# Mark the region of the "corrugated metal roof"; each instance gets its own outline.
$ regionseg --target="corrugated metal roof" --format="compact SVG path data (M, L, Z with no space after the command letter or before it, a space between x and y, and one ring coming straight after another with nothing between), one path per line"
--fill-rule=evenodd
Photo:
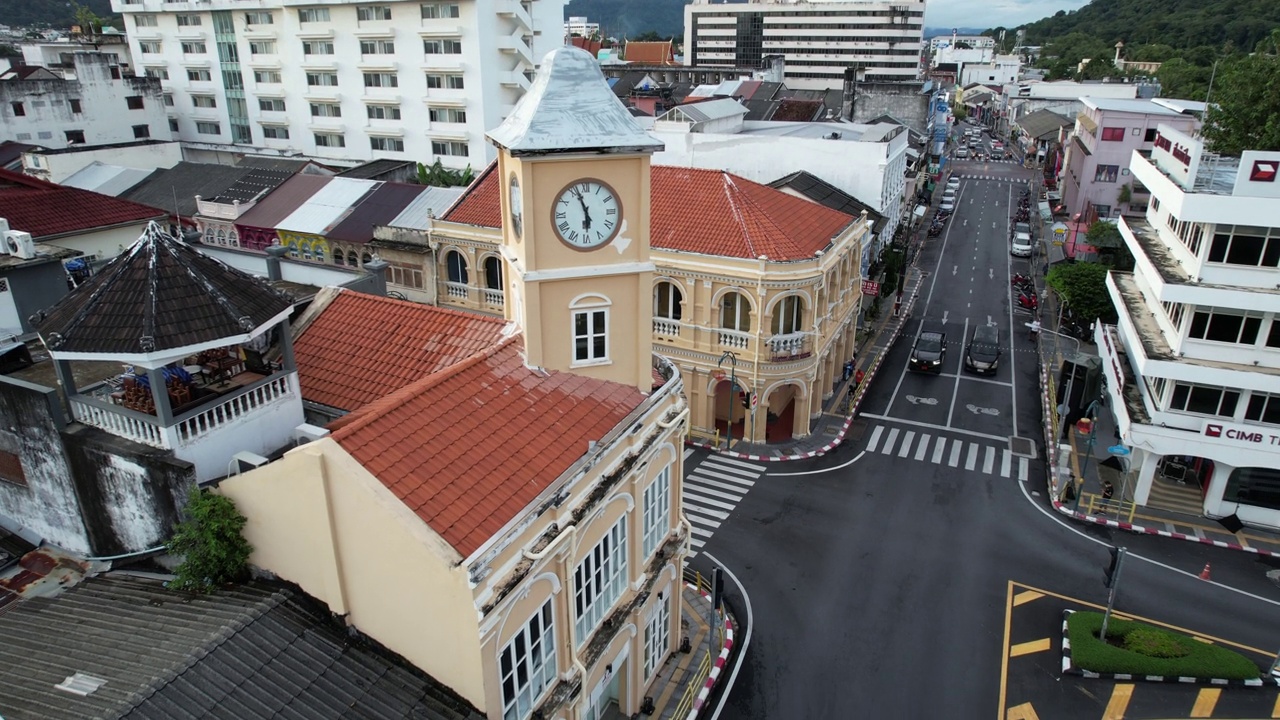
M673 108L662 116L658 120L672 120L683 114L690 122L704 122L736 116L744 116L749 112L747 108L732 98L720 98L691 104L681 105Z
M427 190L423 186L403 183L387 182L375 189L349 211L346 216L326 233L326 237L330 240L359 243L366 243L373 239L373 226L384 225L399 214L420 194Z
M95 161L65 179L60 184L64 186L73 187L115 197L135 186L147 178L154 171L107 164Z
M275 225L276 229L309 234L324 234L344 217L361 200L382 183L361 179L335 177L287 216Z
M439 219L457 200L466 191L466 187L428 187L386 225L393 227L426 230L430 214Z
M311 197L325 187L333 178L329 176L298 174L286 181L241 217L235 224L245 227L275 228L279 222L294 212Z

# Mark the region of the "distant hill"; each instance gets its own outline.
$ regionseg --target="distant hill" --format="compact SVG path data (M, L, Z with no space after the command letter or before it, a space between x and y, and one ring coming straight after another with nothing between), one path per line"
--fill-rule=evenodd
M986 28L976 28L962 27L958 28L946 27L930 27L926 26L923 31L923 37L927 40L939 36L952 34L952 30L955 29L957 35L967 35L974 36L984 34Z
M601 27L601 33L606 37L634 37L643 33L652 31L663 37L672 36L682 41L685 0L570 0L565 9L565 16L584 16ZM11 2L14 0L0 0L4 2Z
M73 4L68 0L0 0L0 24L16 27L46 27L56 29L65 29L74 24L75 10ZM100 17L106 19L112 17L110 0L81 0L80 4L86 6Z
M1127 45L1161 44L1180 49L1202 46L1221 46L1229 42L1238 50L1249 52L1274 29L1280 26L1280 3L1276 0L1094 0L1081 8L1072 12L1060 11L1054 15L1024 26L1029 44L1041 44L1077 31L1092 36L1110 45L1121 40Z

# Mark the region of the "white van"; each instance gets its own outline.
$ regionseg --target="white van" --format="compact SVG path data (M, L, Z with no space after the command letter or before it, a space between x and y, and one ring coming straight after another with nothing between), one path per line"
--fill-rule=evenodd
M1025 232L1015 232L1012 237L1010 253L1016 257L1030 257L1033 249L1033 241L1031 235Z

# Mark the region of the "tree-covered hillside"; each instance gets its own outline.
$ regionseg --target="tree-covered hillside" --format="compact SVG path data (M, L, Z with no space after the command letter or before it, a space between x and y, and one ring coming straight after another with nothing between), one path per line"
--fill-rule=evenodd
M576 0L570 0L565 9L566 18L572 16L584 16L601 27L601 32L605 37L632 38L644 33L653 32L662 37L674 37L679 41L683 36L684 8L685 0Z
M1095 0L1073 12L1060 11L1054 15L1024 26L1028 44L1043 44L1074 32L1087 34L1111 45L1118 41L1131 45L1160 44L1182 49L1204 46L1228 46L1248 52L1280 25L1280 3L1276 0Z
M67 0L0 0L0 24L16 27L47 27L57 29L69 28L75 21L77 3ZM79 4L87 7L100 18L110 18L112 14L110 0L82 0Z

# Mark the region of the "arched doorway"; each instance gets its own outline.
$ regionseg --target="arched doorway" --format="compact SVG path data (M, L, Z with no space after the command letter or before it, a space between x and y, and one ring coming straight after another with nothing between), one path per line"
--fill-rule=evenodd
M793 384L787 383L773 388L769 393L765 407L765 442L774 443L789 441L793 437L795 425L795 409L800 393L800 388Z
M716 382L714 398L715 426L721 437L726 437L732 431L732 438L739 440L743 439L749 411L749 398L740 380L735 389L731 392L732 384L729 377L725 377Z

